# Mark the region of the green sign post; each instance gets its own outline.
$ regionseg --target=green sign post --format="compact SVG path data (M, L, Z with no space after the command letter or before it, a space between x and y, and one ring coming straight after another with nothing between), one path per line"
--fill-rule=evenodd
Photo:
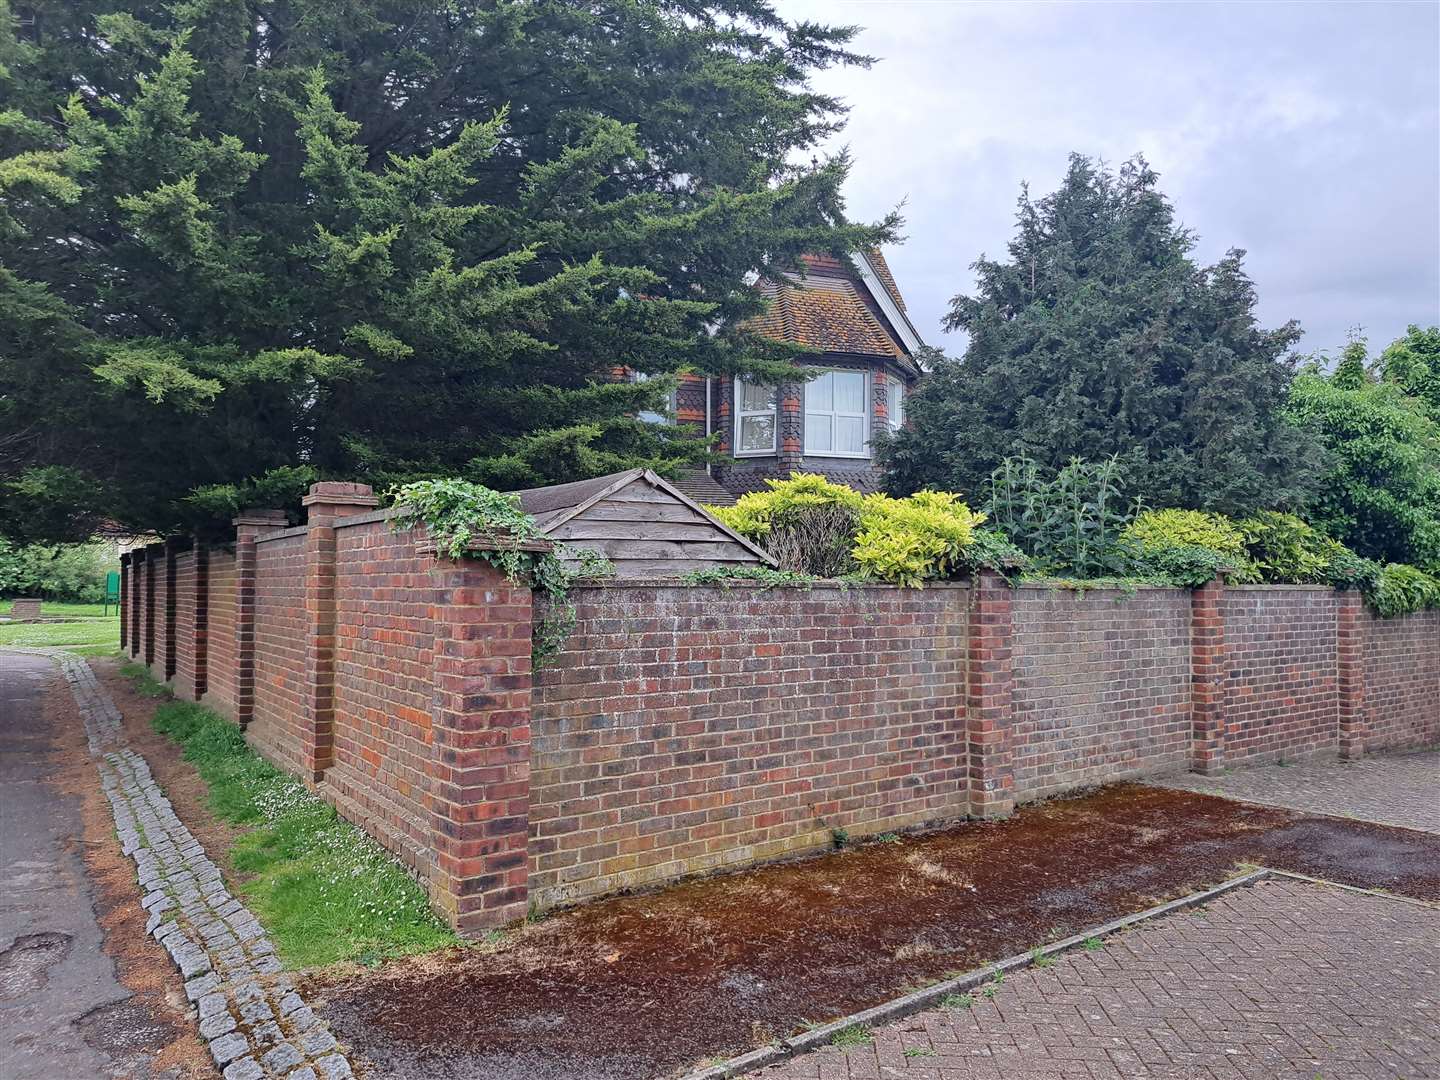
M118 615L120 600L120 575L118 571L109 571L106 576L106 581L103 613L108 616L110 604L115 604Z

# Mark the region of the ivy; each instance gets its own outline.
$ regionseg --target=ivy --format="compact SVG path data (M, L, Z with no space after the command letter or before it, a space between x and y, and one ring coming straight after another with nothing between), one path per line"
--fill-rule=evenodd
M390 489L385 496L397 509L390 523L396 531L425 527L439 557L450 559L473 558L491 564L511 582L525 584L546 597L542 613L534 628L531 665L537 670L556 655L576 623L576 610L568 595L577 580L611 575L614 567L596 551L557 544L545 550L530 550L532 543L547 539L533 517L522 509L517 496L459 479L423 480Z

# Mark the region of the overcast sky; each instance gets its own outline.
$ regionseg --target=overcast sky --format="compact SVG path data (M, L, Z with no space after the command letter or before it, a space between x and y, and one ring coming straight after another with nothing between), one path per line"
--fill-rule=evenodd
M1138 151L1151 161L1182 222L1199 234L1198 257L1212 263L1230 246L1246 248L1266 327L1296 317L1306 332L1299 349L1336 351L1351 326L1361 326L1375 351L1413 323L1440 323L1440 3L970 3L916 0L776 0L785 16L861 25L857 49L882 59L869 71L849 69L819 74L816 86L845 98L853 110L839 144L849 144L856 160L847 191L852 217L874 219L904 198L906 242L886 252L919 330L928 342L959 352L964 338L939 329L950 297L973 286L969 265L979 254L1004 257L1022 179L1038 196L1055 188L1072 150L1118 162Z

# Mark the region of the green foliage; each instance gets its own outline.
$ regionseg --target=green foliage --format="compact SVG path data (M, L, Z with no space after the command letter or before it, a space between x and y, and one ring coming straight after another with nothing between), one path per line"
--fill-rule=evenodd
M237 888L274 939L280 953L289 964L302 967L363 958L414 954L453 944L455 939L430 910L423 889L375 842L336 815L335 810L250 750L239 729L213 712L192 703L173 701L158 706L151 721L156 731L183 746L185 759L193 764L208 788L210 808L222 819L246 828L229 857L240 876Z
M32 0L21 41L7 3L0 15L0 428L0 532L17 540L82 539L107 517L140 532L213 527L255 492L276 492L292 510L302 470L384 486L444 475L511 487L648 465L666 470L705 456L705 441L685 425L645 424L636 412L660 407L666 382L615 382L615 364L657 376L691 370L775 379L798 352L746 329L765 304L751 277L794 269L804 251L851 252L893 236L895 217L867 226L847 222L841 191L850 164L843 153L811 167L812 153L841 127L844 105L808 85L814 71L869 61L846 48L856 30L782 18L768 0L623 0L421 4L409 0L194 2Z
M107 653L119 650L119 619L113 618L77 621L0 624L0 646L9 645L27 647L56 647L89 653Z
M576 623L576 609L567 596L575 582L583 578L608 576L614 569L606 558L591 550L559 545L536 550L526 547L545 540L533 517L521 509L518 498L465 480L422 480L391 489L386 496L397 508L390 524L397 530L424 527L438 554L451 560L469 556L490 563L512 582L527 584L541 593L547 601L536 624L533 638L532 661L537 669L557 653ZM565 559L576 563L575 567L566 566Z
M1259 572L1248 557L1245 535L1237 525L1222 515L1203 511L1167 509L1142 511L1123 531L1120 539L1135 550L1138 567L1170 577L1189 585L1200 585L1210 578L1193 579L1208 569L1210 577L1222 571L1230 581L1255 582L1260 580ZM1213 553L1214 558L1201 552Z
M1094 463L1074 459L1053 472L1031 458L1007 458L989 475L985 513L990 523L1012 541L1033 561L1033 567L1038 573L1086 578L1110 576L1124 571L1127 565L1116 545L1133 512L1125 492L1126 476L1118 457Z
M1395 384L1378 381L1366 366L1364 340L1351 342L1338 369L1330 376L1315 366L1298 376L1291 389L1288 412L1292 423L1317 437L1330 452L1330 466L1306 515L1310 523L1360 555L1377 561L1405 563L1432 570L1440 569L1440 424L1428 414L1419 399L1408 396Z
M1440 608L1440 578L1412 566L1390 563L1382 569L1374 585L1366 595L1367 600L1376 613L1384 617L1392 617L1433 608Z
M881 494L865 495L815 474L794 473L786 480L766 480L767 489L742 496L734 506L707 508L735 531L768 546L784 568L816 574L821 567L832 576L853 571L857 577L919 587L924 581L954 577L978 564L968 556L984 516L971 511L956 494L924 490L902 500ZM997 538L988 538L982 554L996 562L1014 557Z
M33 544L20 547L0 537L0 595L33 597L79 603L96 603L104 600L106 573L120 568L113 546L103 544L81 544L59 545Z
M1047 470L1058 470L1071 460L1101 461L1118 455L1132 495L1150 505L1206 509L1237 515L1262 507L1302 506L1314 486L1320 455L1313 435L1284 423L1282 413L1293 372L1287 353L1301 333L1293 322L1269 331L1255 321L1256 294L1237 249L1207 268L1191 259L1196 238L1178 224L1151 168L1139 157L1114 172L1076 154L1059 189L1038 201L1023 191L1007 260L980 259L976 294L955 297L946 325L968 332L969 342L963 358L934 357L930 374L906 404L906 428L878 444L888 489L897 494L929 486L973 493L1006 458L1032 458Z
M1391 343L1381 355L1379 365L1381 376L1385 381L1399 387L1404 393L1421 401L1432 419L1440 423L1440 327L1433 326L1425 329L1412 325L1404 336Z
M760 565L729 565L701 568L687 573L680 579L687 584L727 588L738 582L750 582L766 587L795 586L809 588L815 579L807 574Z
M1262 580L1267 583L1307 584L1312 583L1329 584L1339 588L1370 588L1380 570L1380 566L1353 553L1337 541L1322 534L1293 515L1270 511L1263 511L1238 523L1245 540L1246 549Z
M1232 557L1208 547L1192 544L1174 543L1156 547L1139 549L1131 555L1127 575L1138 580L1170 584L1182 587L1197 588L1212 580L1219 574L1230 578L1235 572L1235 564Z
M835 1032L830 1039L830 1045L841 1048L864 1046L869 1044L872 1040L872 1036L868 1028L864 1024L855 1023L844 1027Z

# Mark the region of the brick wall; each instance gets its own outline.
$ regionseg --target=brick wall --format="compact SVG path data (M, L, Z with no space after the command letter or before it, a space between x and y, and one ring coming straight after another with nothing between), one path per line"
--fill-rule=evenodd
M556 662L537 674L532 709L533 764L530 815L530 897L542 907L702 871L830 845L835 827L859 836L964 815L968 807L964 762L963 665L967 626L965 588L943 587L912 591L887 588L729 589L637 585L585 589L576 595L578 622Z
M431 616L430 556L422 554L413 537L393 532L385 521L370 521L336 529L336 619L334 764L325 777L351 816L362 818L417 870L426 863L430 827L426 798L430 790L429 762L433 756L431 713L434 629Z
M175 685L239 721L252 744L402 856L428 886L436 908L466 933L503 923L525 912L695 873L829 846L835 828L860 836L970 815L996 818L1018 803L1092 784L1186 767L1210 770L1339 749L1342 753L1440 743L1440 611L1384 621L1365 613L1355 595L1292 587L1067 592L1040 587L1009 588L995 576L917 591L887 587L717 588L629 580L576 590L577 623L558 657L536 677L530 671L532 596L481 560L437 561L421 537L395 533L360 485L323 483L307 497L311 526L286 529L283 514L250 510L237 517L235 546L194 549L173 541ZM124 557L126 648L163 671L167 600L165 547L157 544Z
M236 644L236 568L234 551L214 547L208 551L208 574L207 623L208 631L206 692L201 700L226 716L234 717L237 694L236 678L238 663Z
M1229 766L1295 758L1336 749L1338 742L1338 712L1336 650L1337 595L1330 589L1295 586L1227 587L1221 601L1226 659L1224 762Z
M1146 588L1129 595L1118 590L1088 590L1082 594L1036 586L1016 590L1014 602L1014 676L1011 757L1016 801L1035 799L1082 785L1187 768L1191 744L1191 604L1188 590Z
M1365 703L1368 733L1366 750L1405 748L1440 744L1440 611L1428 611L1396 619L1381 619L1367 612L1361 616L1364 647Z
M254 716L247 728L247 738L271 760L295 772L302 771L303 723L302 700L305 660L305 529L286 529L261 537L256 544L256 585L254 625Z

